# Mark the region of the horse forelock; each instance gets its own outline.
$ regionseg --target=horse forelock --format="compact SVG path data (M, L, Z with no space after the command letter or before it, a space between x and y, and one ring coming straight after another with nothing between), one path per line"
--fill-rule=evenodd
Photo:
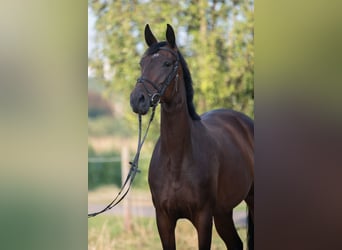
M167 42L165 41L157 43L151 45L146 51L144 55L145 56L153 55L154 54L158 52L160 48L166 46L167 44Z

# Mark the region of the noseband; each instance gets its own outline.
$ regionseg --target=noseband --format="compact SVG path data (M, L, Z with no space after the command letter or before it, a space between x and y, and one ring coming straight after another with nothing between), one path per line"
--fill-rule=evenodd
M170 84L173 79L177 76L178 78L178 73L177 73L179 61L179 58L178 53L166 47L162 47L158 49L161 50L165 50L169 52L175 56L176 60L173 66L172 70L166 78L161 84L161 88L158 88L158 87L155 83L148 79L141 76L141 77L137 79L137 83L142 83L142 84L150 98L150 103L151 107L156 106L160 100L160 99L164 94L167 88ZM156 91L157 92L153 93L146 87L145 83L149 83Z

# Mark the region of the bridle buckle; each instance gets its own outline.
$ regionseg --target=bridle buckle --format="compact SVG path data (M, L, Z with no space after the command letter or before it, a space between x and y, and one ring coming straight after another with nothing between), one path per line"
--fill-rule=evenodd
M154 93L151 97L150 103L151 101L151 107L152 107L158 104L158 103L160 99L160 94L158 93Z

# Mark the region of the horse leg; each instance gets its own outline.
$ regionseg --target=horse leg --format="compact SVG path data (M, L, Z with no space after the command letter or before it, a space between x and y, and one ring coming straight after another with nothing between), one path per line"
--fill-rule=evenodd
M229 246L229 250L242 250L243 248L243 244L238 234L233 221L233 212L232 211L228 212L216 212L214 216L215 226L217 231L219 235L223 240L224 241L227 248L227 250Z
M246 204L247 202L248 209L252 217L252 218L254 222L254 184L253 184L246 198L245 199Z
M248 222L247 239L248 250L253 250L254 248L254 184L253 184L245 200L246 204L247 202L248 210Z
M171 218L166 214L165 213L156 211L156 217L158 230L162 244L164 250L174 250L176 249L175 236L175 232L176 220Z
M198 242L199 250L210 250L211 246L212 234L212 214L207 211L203 211L199 213L198 213L194 222L193 222L198 234Z

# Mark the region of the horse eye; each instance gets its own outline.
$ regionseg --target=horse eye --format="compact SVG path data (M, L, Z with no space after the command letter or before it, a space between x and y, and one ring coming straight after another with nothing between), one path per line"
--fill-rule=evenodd
M169 61L165 61L167 62L164 62L163 66L167 67L171 66L171 63Z

